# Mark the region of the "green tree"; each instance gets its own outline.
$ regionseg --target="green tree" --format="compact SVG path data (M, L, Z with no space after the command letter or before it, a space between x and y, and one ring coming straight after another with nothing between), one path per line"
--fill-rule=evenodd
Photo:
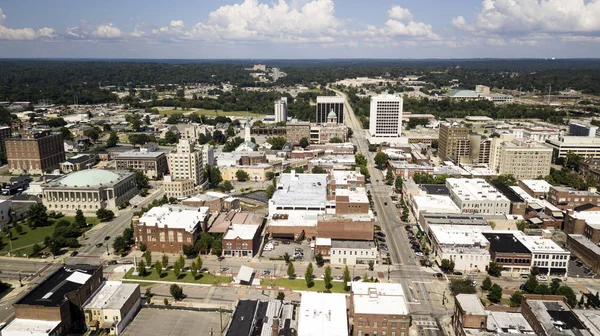
M322 267L323 266L325 262L323 257L321 253L317 253L315 256L315 261L318 267Z
M26 225L32 229L39 227L43 227L48 225L49 223L46 207L42 204L35 204L30 206L26 214Z
M386 184L391 186L394 182L394 178L393 174L392 169L388 167L386 174Z
M218 168L218 167L207 165L205 165L203 172L204 177L208 180L209 184L213 187L217 186L222 180L221 172Z
M525 290L529 293L534 293L539 284L538 281L535 276L530 276L528 280L525 283Z
M249 177L249 175L246 171L239 169L241 170L237 170L235 176L236 174L236 178L239 182L243 182L248 181Z
M203 232L202 232L197 242L195 246L201 254L208 254L211 247L212 246L213 238L209 233Z
M366 157L362 154L361 153L357 153L356 155L355 153L355 162L357 166L365 166L367 165L367 161Z
M388 160L389 160L389 156L385 153L381 152L379 152L375 155L374 160L374 161L377 167L381 169L383 167L386 165Z
M323 167L317 166L315 166L313 167L311 172L314 174L324 174L326 173L325 169L321 168Z
M177 262L175 262L173 267L173 271L176 278L178 279L181 273L181 267L179 263Z
M151 265L152 263L152 255L150 251L146 251L143 256L145 259L147 265Z
M43 249L39 244L34 244L32 247L32 256L35 256L39 254Z
M196 279L197 273L198 273L198 269L197 265L195 261L193 261L190 266L190 272L194 279Z
M167 255L163 254L161 259L161 263L162 263L164 269L167 269L169 264L169 257Z
M502 267L502 266L494 262L490 262L488 268L488 274L495 277L499 277L501 274L503 268Z
M441 268L447 273L451 273L455 270L454 269L455 264L453 260L446 259L442 259L441 262Z
M285 299L285 294L282 292L278 292L276 299L282 301Z
M157 260L154 265L155 270L157 275L160 277L161 277L163 268L161 262Z
M284 253L283 257L286 264L289 264L290 262L290 257L289 253L285 252L287 253Z
M511 297L510 296L511 306L513 307L517 307L521 306L522 301L523 297L523 292L521 291L515 291Z
M536 294L544 295L548 295L551 294L551 290L547 284L539 284L536 288L534 292Z
M169 130L165 134L165 141L170 144L176 143L178 140L178 139L177 135L173 132Z
M123 237L124 236L117 236L113 242L113 244L112 246L114 250L115 254L122 254L127 250L128 246L128 245L126 241Z
M564 285L558 289L556 294L559 295L565 296L567 300L567 302L572 308L576 306L577 302L576 296L575 293L571 287Z
M115 216L114 217L114 212L110 210L103 208L101 208L96 211L96 215L98 219L102 222L107 222L113 220Z
M289 262L288 265L287 269L287 273L288 277L293 278L295 275L295 269L293 263L294 262Z
M183 299L183 291L182 287L177 285L178 284L172 284L170 287L170 293L175 300L180 300L182 297Z
M129 114L125 116L126 121L130 124L131 128L136 132L139 132L141 129L141 124L142 126L141 119L141 115L137 114L133 113L135 114Z
M234 188L231 182L229 181L223 181L219 186L220 189L225 192L229 192L234 189Z
M324 282L326 290L329 291L332 287L332 282L331 267L329 266L328 265L325 269L324 278Z
M60 131L62 135L64 140L73 140L74 138L73 134L70 132L68 128L64 127L63 126L60 130Z
M114 147L118 144L119 138L116 132L115 131L111 131L109 134L109 137L106 143L106 146L107 148Z
M347 265L345 265L344 268L343 274L344 290L349 292L350 288L349 284L351 280L350 273Z
M299 141L299 145L304 149L309 146L309 140L305 137L304 137Z
M334 137L330 139L329 142L332 143L343 143L343 140L341 138L337 137Z
M365 179L370 179L370 174L367 167L365 166L361 166L360 169L360 173L365 176Z
M287 139L284 137L279 136L277 137L272 137L267 139L266 142L270 144L272 146L271 149L275 150L279 150L283 149L284 145L287 143Z
M560 279L553 279L551 283L550 288L551 294L556 294L561 285Z
M530 275L535 277L536 276L540 274L539 268L537 266L533 266L530 270Z
M397 176L395 180L394 186L395 188L396 193L400 193L402 190L403 185L403 181L401 177L399 176Z
M305 275L305 279L307 287L309 288L313 286L313 266L310 262L306 269Z
M198 271L202 271L203 264L203 260L200 255L198 255L195 260L196 268L197 266Z
M276 190L276 187L272 185L268 185L266 189L266 194L269 199L272 198Z
M497 284L493 284L487 296L490 301L496 303L500 302L500 301L502 297L502 287Z
M138 274L143 277L147 274L145 262L142 259L138 264Z
M144 243L140 243L140 247L139 248L141 252L146 252L147 248L147 247Z
M463 278L461 279L455 279L451 280L451 290L454 295L461 294L474 294L476 293L476 289L471 279Z
M488 291L491 289L493 284L490 277L489 276L485 278L482 283L482 289Z

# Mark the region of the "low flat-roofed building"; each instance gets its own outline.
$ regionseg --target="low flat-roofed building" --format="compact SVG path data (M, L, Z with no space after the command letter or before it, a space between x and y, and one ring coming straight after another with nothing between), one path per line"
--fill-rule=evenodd
M429 228L429 234L433 256L440 266L443 259L452 260L455 264L454 270L465 272L478 271L486 271L490 261L490 253L488 250L488 241L482 233L492 231L491 226L445 225L431 225Z
M500 185L496 187L499 192L507 198L510 202L510 209L509 213L513 215L518 215L523 216L526 214L527 206L527 202L521 197L519 193L515 192L512 186Z
M84 303L83 308L87 326L92 330L104 330L113 335L119 335L132 320L137 312L141 307L141 301L140 286L137 284L128 284L117 281L105 281L101 287Z
M312 239L317 237L318 214L311 212L297 212L270 214L267 226L267 233L272 238L278 238L299 240L308 237Z
M253 225L257 225L262 226L265 220L265 214L259 213L239 211L231 211L227 212L222 212L218 214L212 222L208 231L211 233L226 233L229 227L234 224Z
M201 207L204 206L209 207L210 213L225 211L235 210L240 208L239 199L230 197L230 195L218 192L211 191L207 191L206 193L190 197L182 201L182 205L197 207Z
M346 189L338 189L334 197L335 205L335 213L339 215L350 214L367 214L370 212L369 207L369 200L365 188L358 188L354 190Z
M327 180L327 175L323 174L299 174L293 171L289 174L285 173L281 175L277 182L277 189L271 199L269 199L269 214L272 215L278 213L288 213L296 211L308 212L312 212L316 214L325 214L327 207L327 194L326 190Z
M378 263L378 253L376 245L373 241L359 241L337 240L332 240L331 245L331 251L330 260L331 264L344 265L367 265L372 261L376 266Z
M224 181L238 181L237 172L241 170L248 174L248 180L256 182L263 182L267 180L267 173L273 172L273 166L269 164L265 163L261 163L253 165L246 165L224 166L219 166L219 171L220 171Z
M131 151L118 154L115 159L117 169L142 171L150 179L155 179L162 178L162 176L168 172L168 163L166 154L163 152L137 152Z
M413 212L418 219L421 213L432 213L455 214L460 214L461 210L454 202L449 196L441 195L425 195L423 196L412 196L412 200L411 204L413 208Z
M353 336L366 335L409 335L410 321L409 311L404 292L401 284L387 283L379 283L351 282L350 307L350 317L353 322Z
M97 163L98 159L96 155L88 154L79 154L66 159L66 160L60 164L60 168L63 173L68 173L85 169L89 169Z
M373 240L373 234L374 216L370 212L366 214L352 214L338 215L326 214L318 217L317 226L318 237L320 237L343 240Z
M579 320L588 331L593 335L600 335L600 311L596 310L576 309L577 310L572 310Z
M243 224L231 224L228 230L225 234L222 240L222 252L223 256L242 257L253 257L258 250L260 243L261 225Z
M12 322L2 329L2 335L7 336L58 336L63 334L60 329L61 321L51 321L35 320L15 318Z
M432 175L434 174L435 168L432 166L419 164L415 164L406 162L388 161L388 165L390 166L395 177L400 177L406 180L412 179L415 173L424 173Z
M308 170L311 171L315 167L319 167L323 169L327 172L334 170L348 170L353 168L356 164L354 155L339 155L337 156L327 156L311 159L308 162Z
M504 271L514 273L522 273L529 274L532 264L532 253L522 242L515 237L513 233L495 232L487 232L483 234L488 241L491 260L502 266Z
M570 251L595 273L600 273L600 246L594 243L590 240L582 235L576 234L567 234L567 240L566 245Z
M345 189L352 190L357 190L357 188L365 188L365 176L360 173L360 169L357 169L353 171L338 170L334 170L329 173L329 180L327 186L330 194L335 195L337 190Z
M293 335L297 334L298 303L290 301L274 300L262 301L264 300L239 300L237 304L224 334L226 336L256 335L265 336Z
M419 223L421 227L425 232L425 233L429 233L431 225L456 225L479 226L484 226L488 228L489 224L485 217L480 215L464 214L454 214L450 215L446 214L422 213L419 218Z
M486 331L492 331L492 333L501 335L506 334L512 335L516 334L527 335L535 335L533 329L522 314L517 312L490 311L486 311L488 317Z
M485 214L502 215L510 213L510 201L496 189L486 181L482 179L465 179L447 178L446 185L450 191L450 196L463 213Z
M596 188L591 188L588 190L580 190L570 187L564 187L552 186L548 193L548 201L562 210L572 210L576 207L587 204L592 204L600 207L600 193L597 192Z
M522 300L521 309L522 314L533 329L536 335L545 336L568 336L591 335L568 305L564 296L552 295L525 295Z
M300 308L298 315L298 336L345 336L349 335L347 310L346 295L342 294L307 292L302 292Z
M488 316L479 298L476 294L459 294L455 296L455 304L454 317L452 321L454 333L462 336L466 335L464 329L475 329L477 330L486 328Z
M209 213L208 207L191 207L179 205L171 205L167 204L159 207L154 207L140 217L133 217L132 222L137 249L142 243L146 245L148 251L167 253L182 253L184 245L193 245L201 232L205 231Z
M169 175L165 175L163 182L163 186L165 191L166 196L169 198L174 197L172 198L181 199L186 198L196 194L195 180L189 179L179 180L175 180Z
M570 152L576 155L581 155L587 158L600 158L600 138L598 137L563 136L556 139L550 139L546 140L546 144L550 146L553 150L553 157L561 158L565 158L569 152Z
M549 191L552 185L544 180L531 180L526 179L518 181L518 185L524 190L531 196L535 198L546 198Z

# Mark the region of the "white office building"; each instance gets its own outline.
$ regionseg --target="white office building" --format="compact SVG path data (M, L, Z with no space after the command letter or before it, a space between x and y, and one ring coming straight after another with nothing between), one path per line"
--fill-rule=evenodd
M369 130L371 138L392 138L401 136L403 104L403 98L393 95L385 94L371 97L370 109Z
M204 183L202 159L202 152L195 149L195 141L187 139L181 139L178 144L176 150L168 154L168 162L169 170L171 173L171 177L175 180L193 180L197 185L201 185Z
M449 178L446 181L446 186L450 192L450 196L455 203L461 210L462 213L478 214L501 215L509 214L510 210L510 201L501 193L483 179Z
M330 260L331 264L346 265L368 265L371 261L375 265L377 265L378 255L377 247L373 241L353 241L331 240Z
M288 104L287 97L283 97L274 102L274 111L275 121L276 123L281 122L286 122L287 120Z
M299 174L294 171L288 174L285 173L281 175L277 182L277 189L269 201L269 215L280 213L289 214L293 212L320 214L325 214L329 207L331 213L335 213L335 201L328 201L326 188L327 186L327 174Z
M454 261L455 265L454 269L461 272L480 271L485 271L490 261L490 254L488 248L488 242L482 232L491 232L492 228L488 226L452 225L430 225L429 229L432 253L436 261L441 265L441 261L445 259Z
M520 231L515 232L511 231L515 238L521 242L531 253L532 257L531 267L538 267L541 274L561 274L568 275L568 263L570 256L570 251L564 249L551 239L540 236L529 236Z
M587 158L591 158L595 159L600 158L600 137L567 136L563 136L556 140L547 140L546 144L553 148L553 157L566 157L567 153L570 152L577 155L581 155Z

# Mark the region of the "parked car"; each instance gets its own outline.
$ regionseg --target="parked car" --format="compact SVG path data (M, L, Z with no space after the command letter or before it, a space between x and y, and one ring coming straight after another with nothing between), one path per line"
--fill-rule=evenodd
M110 239L112 237L108 236L105 236L104 240L106 241Z
M292 243L288 240L284 240L282 243L286 245L288 245Z
M77 256L78 255L78 251L74 251L69 255L72 257Z
M384 202L384 205L387 206L388 205L387 202Z
M380 231L379 230L376 234L381 237L386 237L385 233L384 233Z
M266 275L270 275L271 271L267 269L263 270L262 274L263 276Z
M296 260L300 260L304 259L304 256L302 255L295 255L293 259Z
M407 224L406 226L405 224L405 228L407 231L412 229L412 226Z
M425 255L421 252L416 252L415 255L421 257L423 257Z
M377 237L377 240L383 243L387 242L386 241L385 239L381 237Z
M271 251L275 248L274 247L272 244L268 243L264 246L263 250L266 251Z
M278 246L279 244L279 242L277 241L272 241L272 245L274 246Z
M341 275L339 275L334 278L337 280L343 280L343 276Z
M298 253L303 253L303 249L301 248L295 248L295 252Z
M453 272L453 276L454 275L462 276L464 274L461 272L455 271L457 272Z
M103 245L103 243L97 243L96 246L98 248L102 247Z
M106 263L109 265L116 265L117 263L117 261L115 260L110 260Z
M361 277L359 276L355 276L352 280L356 282L357 281L361 280Z

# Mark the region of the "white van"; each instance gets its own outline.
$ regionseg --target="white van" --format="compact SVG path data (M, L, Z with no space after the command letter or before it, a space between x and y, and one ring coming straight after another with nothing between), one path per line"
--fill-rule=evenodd
M265 251L271 251L275 248L274 247L271 243L267 243L267 245L266 243L263 249Z

